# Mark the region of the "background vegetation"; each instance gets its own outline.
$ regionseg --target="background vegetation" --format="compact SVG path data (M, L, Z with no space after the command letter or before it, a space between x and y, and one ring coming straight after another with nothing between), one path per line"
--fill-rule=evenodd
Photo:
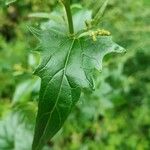
M109 30L112 33L114 40L127 49L126 55L108 55L104 61L103 70L100 74L95 72L96 84L96 90L92 93L83 94L78 104L75 108L66 122L63 128L47 145L44 149L57 150L150 150L150 67L150 55L149 51L150 43L149 39L150 35L150 0L122 0L111 0L107 8L104 16L100 23L100 28ZM38 77L34 77L32 74L39 61L39 55L32 50L35 49L36 40L28 30L28 26L40 26L49 20L29 17L29 14L36 12L44 12L51 13L58 5L57 0L24 0L18 1L8 6L4 5L6 1L0 1L0 150L30 150L33 136L33 129L35 121L35 116L37 111L38 93L40 85L40 81ZM72 3L81 4L85 8L91 9L97 1L87 0L73 0ZM81 7L79 4L74 7Z

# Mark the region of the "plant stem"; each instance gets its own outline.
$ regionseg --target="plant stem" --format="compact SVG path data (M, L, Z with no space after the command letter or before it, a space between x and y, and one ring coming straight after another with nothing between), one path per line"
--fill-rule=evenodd
M62 0L62 2L64 5L66 12L68 21L69 31L71 35L74 34L74 30L73 23L72 15L70 7L70 0Z

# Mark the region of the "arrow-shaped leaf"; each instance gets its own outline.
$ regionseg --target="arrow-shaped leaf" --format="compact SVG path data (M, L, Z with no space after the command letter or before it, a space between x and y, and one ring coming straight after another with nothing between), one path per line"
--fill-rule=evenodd
M92 77L94 69L101 69L103 57L107 54L111 52L122 52L124 49L112 41L112 38L109 36L97 36L97 40L93 41L93 39L89 36L85 36L78 38L71 38L66 35L51 28L47 30L41 32L39 37L40 41L42 59L41 63L34 73L41 78L41 86L39 102L39 106L36 124L35 133L33 144L33 150L41 150L44 144L54 136L62 126L67 117L74 106L79 99L82 89L85 88L93 89L94 85Z

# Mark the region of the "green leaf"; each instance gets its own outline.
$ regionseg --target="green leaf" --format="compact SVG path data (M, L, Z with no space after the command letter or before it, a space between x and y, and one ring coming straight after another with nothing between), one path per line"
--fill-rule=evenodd
M92 13L93 12L85 9L82 9L73 15L74 27L75 32L77 32L85 28L86 28L85 20L86 21L92 20L91 19Z
M17 113L13 114L13 113L8 116L8 117L1 121L0 122L0 150L31 150L32 140L32 134L33 130L28 126L30 125L25 124L22 119L20 119L19 115Z
M99 21L103 15L108 4L109 0L104 0L102 5L99 9L95 17L96 21Z
M50 13L42 12L39 12L35 13L30 13L28 16L28 17L33 18L43 18L52 20L58 23L62 23L60 24L64 23L64 22L63 18L58 15L60 13L56 12Z
M94 84L92 76L95 69L101 70L103 57L107 54L113 52L121 52L125 50L111 40L113 39L109 36L97 36L95 41L89 35L81 37L77 37L71 38L61 32L52 28L42 31L38 35L40 40L42 61L38 68L36 69L35 74L41 78L41 86L39 100L38 113L36 123L33 145L32 150L41 150L44 144L54 136L59 130L70 113L72 109L76 103L79 99L82 89L86 88L91 90L94 89Z
M24 102L29 100L32 93L33 92L36 90L39 91L40 83L40 81L38 79L34 78L35 79L30 79L29 81L29 79L24 81L17 86L13 96L12 104L14 104L18 102Z
M6 0L5 3L6 5L10 5L12 3L16 2L18 0Z

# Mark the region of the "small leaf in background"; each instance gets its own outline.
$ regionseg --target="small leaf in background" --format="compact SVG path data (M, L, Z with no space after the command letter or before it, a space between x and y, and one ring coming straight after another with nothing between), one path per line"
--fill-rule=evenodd
M0 149L3 150L31 150L32 141L33 135L33 129L29 128L27 124L26 126L25 123L19 118L18 114L10 114L8 117L1 121L0 122Z
M13 96L13 100L12 102L13 104L19 102L24 102L29 100L32 93L33 92L38 92L40 87L40 79L35 78L33 79L25 80L25 81L19 84L16 88L15 92Z
M88 10L80 9L82 10L80 10L76 13L73 15L73 19L74 27L75 32L77 32L81 30L86 28L85 20L86 21L92 20L91 19L92 11Z
M94 14L94 19L96 24L97 24L101 21L100 20L102 17L108 4L109 0L104 0L102 6L101 6L96 14Z
M6 5L10 5L12 3L16 2L18 0L6 0L5 3Z

